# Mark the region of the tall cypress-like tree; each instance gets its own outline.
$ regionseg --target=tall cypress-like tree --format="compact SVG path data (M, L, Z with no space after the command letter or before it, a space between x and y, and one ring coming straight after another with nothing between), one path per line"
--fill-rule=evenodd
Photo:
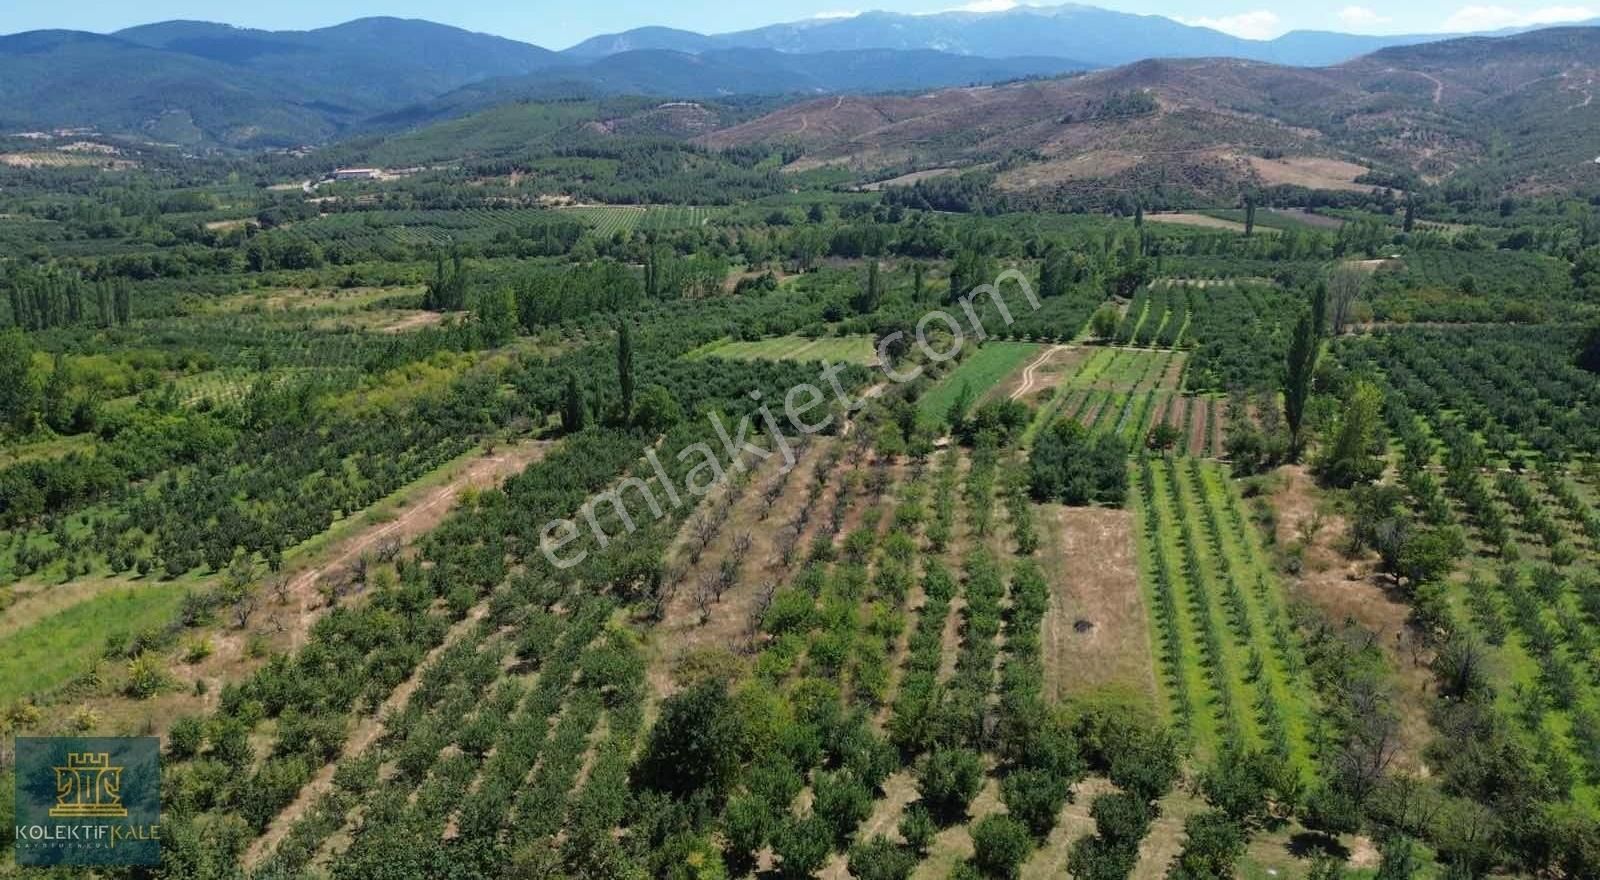
M1245 201L1245 226L1244 235L1248 237L1253 235L1255 225L1256 209L1256 200L1254 194L1246 194Z
M874 260L868 263L866 276L861 289L852 303L854 310L859 314L865 315L870 314L877 309L881 299L881 281L879 263Z
M118 324L127 325L131 319L131 304L129 286L125 280L117 284L114 295L114 307Z
M633 351L630 326L627 321L619 321L617 359L618 379L622 400L622 421L626 424L631 424L634 404Z
M1313 293L1311 304L1311 313L1313 325L1313 331L1316 337L1320 338L1327 333L1327 324L1328 290L1326 282L1319 282Z
M1298 459L1302 445L1301 430L1305 408L1310 392L1311 380L1314 369L1318 339L1311 313L1302 314L1296 327L1287 355L1284 390L1284 402L1285 416L1290 434L1290 459Z
M586 414L584 397L576 376L572 373L568 373L562 408L562 420L564 430L569 433L575 433L585 428Z

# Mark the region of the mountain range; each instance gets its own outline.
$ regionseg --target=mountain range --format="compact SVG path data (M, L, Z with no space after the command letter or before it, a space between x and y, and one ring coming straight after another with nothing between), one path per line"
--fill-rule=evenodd
M1341 64L1315 69L1228 58L1150 59L1070 78L905 95L854 95L794 102L760 117L698 135L700 143L717 148L780 143L802 153L790 171L830 166L849 170L859 179L924 179L966 170L979 171L996 190L1023 199L1064 194L1097 204L1129 192L1166 192L1230 198L1248 187L1283 185L1330 191L1453 181L1525 193L1580 191L1600 185L1600 101L1600 28L1568 26L1497 38L1479 37L1384 49Z
M590 38L564 51L567 56L590 58L643 49L665 49L695 53L728 48L765 48L794 53L859 49L928 49L994 58L1018 56L1067 56L1095 66L1114 66L1154 57L1230 57L1302 66L1334 64L1384 47L1447 39L1449 34L1372 36L1314 31L1294 31L1272 40L1252 40L1156 15L1141 15L1076 4L1054 6L1018 6L999 12L954 11L920 16L876 11L850 16L778 24L715 36L654 26Z
M87 128L195 149L295 146L448 118L506 101L631 94L686 99L756 94L806 96L912 91L1058 75L1153 58L1229 57L1299 66L1329 65L1388 46L1442 39L1440 35L1381 37L1298 31L1270 41L1253 41L1167 19L1069 4L1061 7L1019 7L996 13L953 12L918 16L873 12L852 17L777 24L738 33L707 35L666 28L646 28L592 38L562 51L417 20L370 18L310 31L263 31L192 21L157 22L105 35L74 31L38 31L0 37L0 133L46 129Z

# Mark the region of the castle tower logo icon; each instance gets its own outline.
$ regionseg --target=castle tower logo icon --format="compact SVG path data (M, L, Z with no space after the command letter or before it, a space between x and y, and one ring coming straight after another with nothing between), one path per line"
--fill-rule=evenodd
M124 767L112 765L110 754L106 752L68 753L66 767L55 766L56 804L48 810L51 818L122 818L128 816L128 811L121 801L121 777Z

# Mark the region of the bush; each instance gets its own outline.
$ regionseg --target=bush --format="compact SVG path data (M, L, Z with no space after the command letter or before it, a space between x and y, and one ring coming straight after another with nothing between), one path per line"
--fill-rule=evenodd
M778 876L787 880L803 880L810 877L824 865L830 852L831 829L819 818L814 816L804 819L789 819L782 824L773 836L772 846L780 861L777 868Z
M986 876L996 878L1015 878L1033 845L1028 830L1022 823L1007 815L988 815L973 826L974 864Z
M1221 810L1212 810L1189 817L1185 824L1185 843L1177 862L1167 876L1173 880L1225 880L1234 876L1234 867L1238 857L1243 851L1246 840L1244 832L1238 823Z
M740 795L729 800L724 815L724 830L728 842L726 856L730 867L737 876L746 873L754 866L754 853L766 844L773 824L774 811L758 797L750 795Z
M1036 769L1020 769L1009 774L1001 782L1001 794L1009 814L1028 828L1035 837L1044 838L1055 825L1058 812L1072 794L1067 781L1049 771Z
M913 851L895 844L882 835L875 835L868 841L856 844L849 850L848 865L851 876L857 880L906 880L917 865L919 859Z
M1075 880L1126 880L1136 866L1138 859L1138 844L1128 845L1114 843L1103 837L1081 837L1071 848L1068 859L1068 871Z
M847 842L852 832L870 814L872 806L872 795L869 789L848 770L818 773L815 781L813 809L816 816L830 827L836 847Z
M196 716L184 716L175 720L168 731L167 740L167 749L169 756L181 760L186 760L198 754L204 742L204 723Z
M936 832L936 827L926 807L919 802L908 807L899 824L898 830L908 846L916 852L925 854Z
M149 699L171 686L171 678L161 664L159 657L151 653L143 653L128 663L128 681L125 689L128 696L138 699Z
M1131 794L1124 792L1113 792L1099 796L1091 806L1091 815L1095 821L1097 834L1110 843L1136 848L1147 832L1152 817L1150 805Z
M983 769L980 757L974 752L964 749L940 749L930 753L918 769L918 784L922 800L931 816L941 824L950 825L965 819L968 805L976 795L982 783Z

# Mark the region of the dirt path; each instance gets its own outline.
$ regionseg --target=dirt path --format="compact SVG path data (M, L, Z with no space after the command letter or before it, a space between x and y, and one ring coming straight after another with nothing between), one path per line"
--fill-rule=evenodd
M882 395L888 388L888 383L880 383L869 388L863 392L860 399L863 405L868 401ZM855 424L854 419L850 418L846 422L839 435L841 438L848 437Z
M1189 414L1185 416L1189 423L1189 435L1186 455L1201 457L1206 455L1207 430L1206 417L1211 405L1209 399L1202 396L1197 395L1189 398Z
M404 545L431 529L444 519L463 492L470 488L483 488L495 485L504 477L516 473L544 456L551 444L543 441L530 441L474 460L447 483L428 494L426 499L407 508L394 519L385 523L375 523L355 534L344 539L332 557L295 575L288 588L291 604L303 616L315 610L315 605L307 606L307 601L322 603L315 587L321 578L375 550L386 540L398 540ZM308 625L293 629L292 647L300 648L310 630Z
M1017 400L1032 392L1036 382L1038 369L1058 353L1069 350L1071 346L1063 345L1054 345L1043 352L1035 360L1025 367L1021 385L1009 395L1009 400Z
M1583 95L1583 99L1581 102L1571 105L1568 110L1580 109L1591 105L1593 101L1593 96L1591 90L1595 79L1592 76L1587 78L1583 86L1579 87L1569 87L1569 90L1577 91Z
M1421 71L1411 71L1421 77L1430 81L1435 86L1432 95L1432 104L1437 105L1442 104L1442 98L1445 86L1442 80L1435 76Z
M1079 838L1095 834L1095 823L1089 811L1095 798L1116 789L1103 777L1091 777L1074 785L1072 797L1059 813L1056 824L1042 845L1038 847L1023 865L1020 876L1021 880L1054 880L1068 876L1067 863L1072 846Z
M398 334L433 326L440 324L446 316L443 312L420 311L415 313L406 315L398 320L386 326L381 327L379 332L390 334Z
M1181 787L1159 801L1159 814L1151 823L1150 829L1140 843L1138 863L1131 875L1132 880L1158 880L1165 877L1171 863L1181 851L1185 837L1183 826L1188 817L1204 809L1204 802L1183 790Z

